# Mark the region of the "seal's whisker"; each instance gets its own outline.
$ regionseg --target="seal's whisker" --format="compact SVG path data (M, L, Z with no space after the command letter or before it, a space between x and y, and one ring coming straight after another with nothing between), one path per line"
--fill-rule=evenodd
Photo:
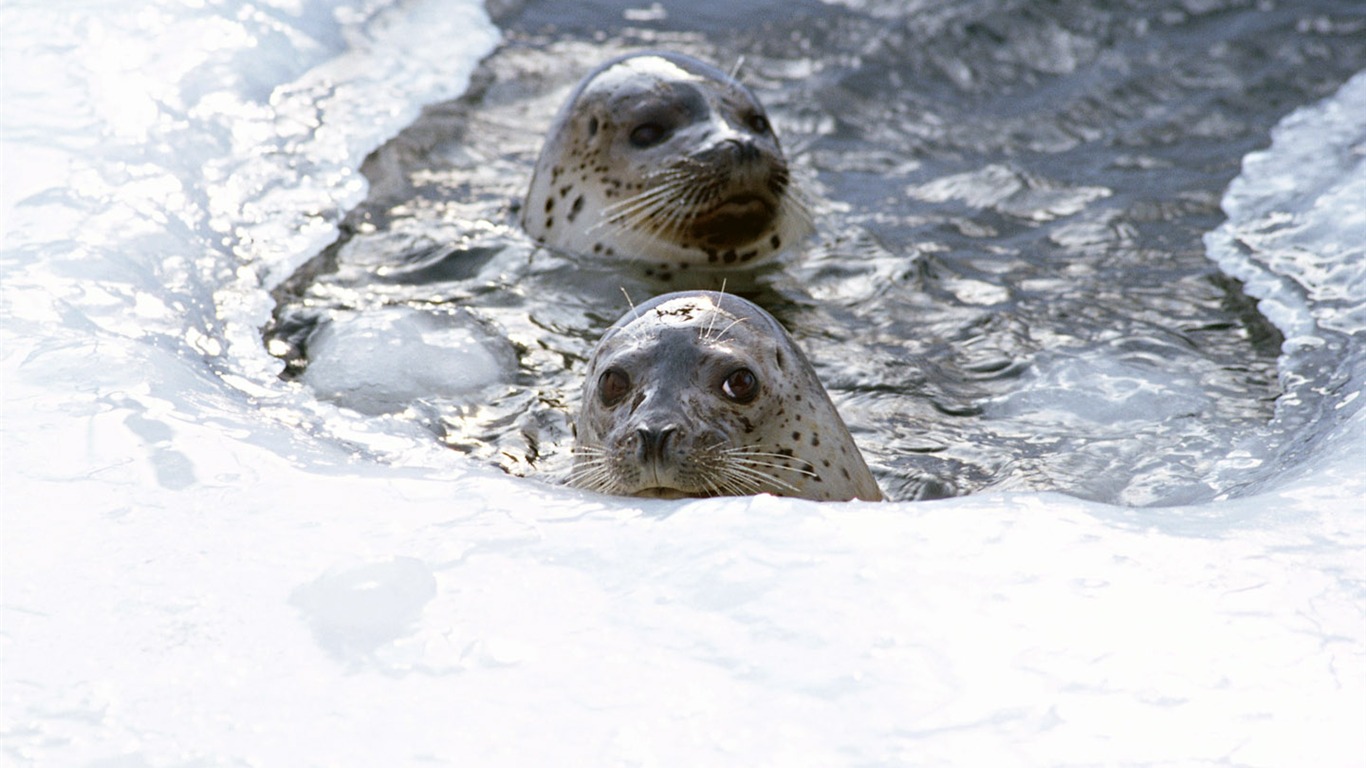
M821 477L808 467L793 466L791 465L780 465L780 463L766 462L753 462L745 461L743 462L736 462L743 466L756 467L769 467L769 469L777 469L786 470L807 477Z
M627 212L672 196L679 190L687 187L687 179L667 179L662 183L648 188L640 192L603 207L601 214L606 217L618 217Z
M786 211L793 214L809 227L814 228L814 211L818 201L810 186L806 183L789 183L788 188L788 194L784 195L784 202L787 207Z
M718 495L724 495L741 496L753 493L758 484L744 479L733 474L728 466L723 464L714 468L712 472L712 482L718 491Z
M658 232L671 236L678 236L687 222L693 218L698 201L699 190L695 187L684 189L681 199L673 200L664 217L657 227Z
M760 467L784 470L808 477L816 477L818 476L809 466L793 466L789 464L774 462L757 461L745 459L738 459L735 463L753 467Z
M623 211L632 209L651 201L670 196L680 189L686 188L687 179L669 179L665 183L648 188L639 193L625 198L602 209L602 215L606 217L612 217L620 215Z
M744 322L748 319L743 317L739 317L734 319L724 328L713 336L707 337L705 336L701 338L710 343L718 342L724 339L727 333L737 325Z
M619 493L620 489L614 475L606 471L602 471L589 474L577 475L571 475L568 482L570 486L586 490L608 494Z
M720 314L719 303L709 314L708 322L705 328L700 330L698 338L705 342L712 342L711 334L717 318Z
M595 475L605 475L604 470L609 469L609 463L605 458L594 461L585 461L577 462L570 471L569 475L571 482L582 480L586 480Z
M590 231L606 226L614 226L622 230L630 229L656 216L661 210L665 210L676 192L685 187L682 183L673 183L664 188L656 188L624 200L604 208L599 219L589 227Z
M736 79L746 60L745 55L741 54L737 58L728 75L731 79Z
M594 227L611 225L615 234L626 237L636 234L635 230L649 231L661 236L673 235L692 215L688 209L678 203L676 199L664 195L661 199L646 202L636 209L620 213L596 223Z
M626 286L618 286L629 307L633 319L640 317L636 306L625 287Z
M722 447L722 443L712 447L719 452L729 455L733 455L738 454L746 456L766 458L793 459L794 457L790 452L772 451L761 450L756 446L732 446Z
M724 468L728 475L738 479L746 479L752 483L751 492L758 492L762 490L765 483L771 484L790 493L798 493L799 489L795 486L770 474L757 469L740 464L729 464Z
M811 477L818 476L809 462L802 462L806 466L795 466L777 461L772 462L760 461L760 459L772 459L794 461L794 457L788 454L757 451L750 450L742 446L721 451L730 459L754 466L761 466L782 469Z
M721 477L715 473L706 473L702 475L703 486L706 493L711 497L729 495L726 490L720 483Z

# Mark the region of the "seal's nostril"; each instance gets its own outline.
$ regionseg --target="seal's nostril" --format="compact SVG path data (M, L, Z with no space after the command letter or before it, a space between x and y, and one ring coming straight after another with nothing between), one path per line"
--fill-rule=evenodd
M677 426L671 424L659 428L641 427L637 429L640 457L644 461L662 461L668 452L670 439L677 433Z
M752 140L745 138L726 138L726 143L732 146L736 159L742 162L752 162L758 160L761 155L760 150Z

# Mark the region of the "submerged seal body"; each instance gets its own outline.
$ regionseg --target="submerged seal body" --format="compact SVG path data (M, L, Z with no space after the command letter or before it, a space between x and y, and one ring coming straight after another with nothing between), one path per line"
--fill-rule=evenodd
M651 52L623 56L602 64L582 80L565 103L547 134L521 212L522 227L540 244L567 251L643 262L664 270L757 264L812 233L810 214L792 180L788 164L763 107L752 93L734 78L701 61L677 53Z
M605 493L669 498L759 494L764 493L820 500L882 500L881 493L854 441L806 358L780 324L765 311L738 296L702 291L665 294L631 311L606 332L590 358L576 430L575 463L570 479L572 485Z

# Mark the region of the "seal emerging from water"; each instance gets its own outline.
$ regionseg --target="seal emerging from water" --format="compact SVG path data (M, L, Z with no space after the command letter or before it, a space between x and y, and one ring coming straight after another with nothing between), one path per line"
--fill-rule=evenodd
M759 494L764 493L820 500L879 500L883 497L858 448L807 359L780 324L764 310L736 296L703 290L662 295L629 312L604 334L588 363L581 411L576 424L576 461L569 480L574 486L606 493L669 498Z
M578 84L548 132L520 215L524 229L541 244L568 251L643 262L663 269L749 265L764 261L813 232L810 214L791 178L788 164L763 107L752 93L732 77L701 61L673 52L649 52L623 56L602 64Z

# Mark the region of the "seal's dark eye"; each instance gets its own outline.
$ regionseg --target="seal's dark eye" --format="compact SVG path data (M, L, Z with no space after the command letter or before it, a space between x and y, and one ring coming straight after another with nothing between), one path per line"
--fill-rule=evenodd
M750 129L756 134L765 135L771 130L771 125L765 116L761 114L756 114L748 120Z
M727 398L735 402L743 404L751 401L757 396L759 389L759 383L755 374L747 368L740 368L729 374L722 384L722 392Z
M616 368L609 368L600 375L598 382L598 395L602 404L607 407L614 406L622 400L630 389L630 381L626 373Z
M663 125L653 122L646 122L634 128L629 135L629 139L632 145L638 148L647 148L663 141L668 136L668 131Z

